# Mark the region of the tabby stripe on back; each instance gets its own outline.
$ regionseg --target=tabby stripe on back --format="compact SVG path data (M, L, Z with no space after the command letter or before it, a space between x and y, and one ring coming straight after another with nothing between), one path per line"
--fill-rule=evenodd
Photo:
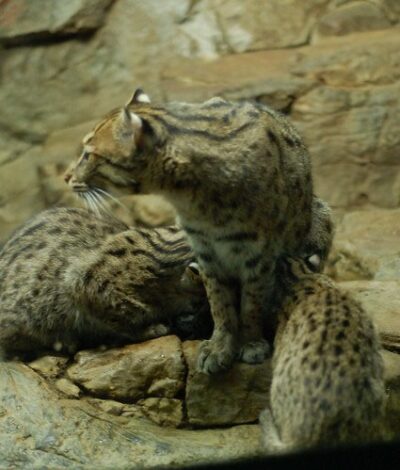
M145 238L155 251L161 254L169 255L184 254L189 253L191 250L189 246L185 242L184 237L174 241L173 243L169 244L169 248L165 248L153 240L150 234L139 230L138 231L143 238ZM174 246L176 248L170 248Z
M130 251L131 255L136 256L142 256L146 257L150 259L158 264L160 269L163 269L175 267L182 266L184 260L180 259L173 261L166 261L158 258L150 252L142 249L135 249Z
M223 135L219 134L214 134L206 130L199 129L195 129L183 127L179 127L175 125L168 122L165 118L158 115L150 115L148 117L153 119L163 125L166 130L172 135L186 135L203 137L207 139L220 142L230 140L236 137L251 127L256 126L256 122L248 122Z

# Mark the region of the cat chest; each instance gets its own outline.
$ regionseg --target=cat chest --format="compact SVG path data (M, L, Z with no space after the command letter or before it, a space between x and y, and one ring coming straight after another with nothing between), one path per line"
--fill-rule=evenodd
M248 278L250 274L258 272L264 263L265 253L264 244L258 240L254 241L219 240L210 238L204 239L194 237L192 240L193 249L197 256L200 264L209 272L213 272L221 277L243 279Z

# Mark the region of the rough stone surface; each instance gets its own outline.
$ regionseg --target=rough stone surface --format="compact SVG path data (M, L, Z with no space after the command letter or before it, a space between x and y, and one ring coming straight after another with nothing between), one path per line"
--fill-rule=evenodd
M28 364L34 370L44 376L50 378L58 377L63 372L66 367L68 360L68 358L61 356L43 356Z
M131 468L134 461L136 468L151 468L212 462L254 455L260 452L260 433L258 425L245 425L227 429L195 431L165 428L131 417L116 416L103 412L82 400L62 399L30 368L18 363L1 363L0 368L0 445L1 465L5 468L72 468L76 469L103 468Z
M189 423L199 426L209 426L245 423L256 421L260 413L266 406L268 402L268 391L271 379L271 371L270 360L258 365L250 365L242 363L237 363L227 372L213 376L206 375L197 371L196 363L199 341L188 341L183 344L183 348L188 367L188 373L185 396L187 413Z
M107 9L114 0L70 0L66 2L60 2L56 0L5 0L0 5L0 44L21 44L36 40L44 40L47 36L60 35L68 35L95 30L103 24Z
M400 280L400 210L379 210L357 211L345 214L342 221L337 228L334 244L328 268L328 272L336 278L341 280L372 279L379 281L394 280Z
M4 240L14 228L40 209L56 204L72 204L72 198L59 176L75 154L79 142L91 124L112 108L125 102L134 87L142 86L156 100L178 99L196 101L220 94L232 99L258 99L290 114L308 143L312 154L317 192L337 208L365 206L400 207L400 165L397 157L399 142L399 84L400 70L398 25L400 13L398 0L314 0L303 2L292 0L198 0L150 0L144 3L138 0L74 0L59 6L55 0L7 0L0 3L0 39L9 43L0 51L1 73L0 101L2 112L0 118L0 241ZM119 209L115 212L129 222L137 220L129 201L126 215ZM324 41L310 41L324 25ZM161 208L153 220L170 219ZM148 212L157 213L156 201ZM366 27L369 32L355 32ZM14 184L10 188L10 174Z
M136 403L141 409L144 415L157 424L169 427L179 427L183 422L184 418L183 401L179 399L150 397L145 399L140 400Z
M280 48L297 46L306 43L312 27L318 17L324 10L330 0L311 0L302 3L295 0L246 0L246 2L235 0L201 0L195 2L188 18L178 30L180 44L182 53L203 57L212 57L218 54Z
M67 372L69 378L95 396L126 401L134 401L147 397L160 397L173 398L184 389L185 366L182 355L181 344L178 338L173 335L149 341L103 352L97 351L81 351L76 356L76 363L69 368Z
M81 391L79 387L78 387L69 380L65 378L59 378L55 383L55 387L68 398L79 398L82 392Z
M315 29L313 39L330 36L342 36L350 33L373 30L385 29L390 27L391 23L380 5L366 1L355 1L344 5L327 13L320 18Z
M400 278L396 281L356 281L342 282L341 285L352 293L356 299L360 301L366 310L374 320L382 339L383 345L389 349L400 351ZM400 366L400 356L399 358L399 368Z
M252 53L229 55L208 63L191 61L165 68L162 77L167 99L202 101L216 94L232 99L254 98L288 112L307 142L313 160L316 192L331 203L334 207L343 208L372 205L384 207L398 207L400 203L400 167L397 150L400 144L399 130L400 90L398 82L400 75L400 36L397 29L352 35L351 42L346 37L334 38L321 44L293 49L264 51Z

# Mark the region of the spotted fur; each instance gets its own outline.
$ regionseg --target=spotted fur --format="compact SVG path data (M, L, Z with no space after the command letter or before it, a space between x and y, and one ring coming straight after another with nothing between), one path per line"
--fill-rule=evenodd
M270 407L260 417L266 449L271 452L280 452L315 446L329 446L354 442L365 442L382 437L385 394L383 375L383 364L378 336L373 324L359 303L354 300L349 293L337 287L327 276L313 272L308 264L298 259L288 259L279 261L278 275L287 285L286 295L278 316L279 324L274 344L272 379L270 395Z
M156 229L130 228L114 219L101 219L86 210L59 208L43 212L28 222L11 237L0 252L0 348L9 356L15 353L34 351L55 346L70 350L107 343L133 342L167 334L176 316L199 313L208 309L205 292L199 277L195 279L189 265L193 260L193 254L183 232L175 226Z
M235 357L249 363L262 362L268 353L268 345L262 335L262 308L273 298L275 265L278 257L283 254L301 255L304 250L304 243L311 224L313 192L309 155L300 136L285 117L258 103L242 102L235 103L216 98L200 104L174 103L154 106L139 89L125 107L113 111L83 139L84 150L68 179L73 191L85 195L95 187L121 189L125 191L158 193L166 197L176 208L180 223L186 232L198 260L211 307L215 330L210 340L203 343L198 360L200 371L212 373L229 368Z

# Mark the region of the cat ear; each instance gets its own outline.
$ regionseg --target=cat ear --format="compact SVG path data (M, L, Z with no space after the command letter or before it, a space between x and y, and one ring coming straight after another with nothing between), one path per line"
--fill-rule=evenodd
M139 88L135 90L135 91L128 102L127 101L126 106L129 106L136 103L150 103L151 101L148 95L144 93L144 91L140 88Z
M193 273L198 276L200 276L200 271L198 263L194 262L192 262L188 265L188 269Z
M319 255L317 254L315 254L311 256L307 259L308 263L316 269L318 269L319 268L321 263L321 259Z
M127 107L123 107L119 113L114 121L113 127L113 131L114 135L124 139L132 139L134 136L136 140L141 133L142 125L142 120L136 114L129 111Z

